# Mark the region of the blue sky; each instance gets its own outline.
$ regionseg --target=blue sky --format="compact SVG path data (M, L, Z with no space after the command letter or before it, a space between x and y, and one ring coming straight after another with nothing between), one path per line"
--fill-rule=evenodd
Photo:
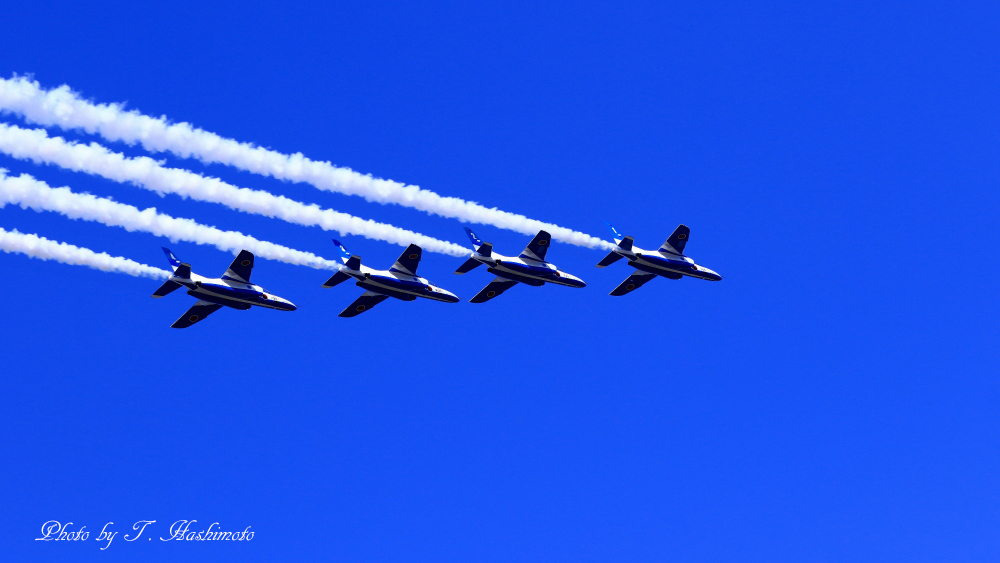
M47 88L66 84L97 102L114 102L287 153L293 152L601 236L605 219L653 249L682 221L693 229L687 253L724 276L722 282L656 280L626 298L607 295L631 270L622 264L598 271L602 251L555 243L548 258L589 283L587 289L519 287L484 305L388 301L354 320L336 317L361 291L349 284L322 290L326 272L259 259L253 279L299 306L298 312L222 311L190 330L167 328L192 302L183 293L151 300L158 282L0 253L5 286L0 387L0 537L11 560L36 561L667 561L994 561L1000 552L996 260L1000 132L997 7L991 3L672 4L302 4L293 8L265 3L70 6L34 1L7 9L0 41L0 74L31 74ZM334 258L332 234L0 156L0 168ZM205 276L222 272L232 257L215 249L7 206L0 210L0 225L163 267L164 244ZM464 244L462 222L161 154L166 163ZM120 541L133 521L152 520L156 538L179 518L257 532L252 542L234 545ZM467 300L492 278L481 270L454 277L461 259L426 253L420 273ZM84 525L94 534L83 543L33 541L47 519ZM402 248L359 237L343 239L370 266L388 267ZM501 253L515 254L531 237L489 226L472 226ZM94 536L112 520L120 538L101 552ZM140 148L110 143L115 150L144 155Z

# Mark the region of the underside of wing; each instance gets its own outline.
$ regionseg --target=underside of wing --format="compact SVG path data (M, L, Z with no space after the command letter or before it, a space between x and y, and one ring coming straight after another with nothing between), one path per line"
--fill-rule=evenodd
M422 249L418 246L414 244L410 244L403 252L398 259L389 270L412 275L416 275L417 270L422 254Z
M481 303L489 300L501 294L519 282L498 276L489 284L473 297L469 302L476 303Z
M246 250L241 250L223 276L223 278L228 278L246 283L250 282L251 275L255 258L253 254Z
M193 306L176 321L170 326L173 328L186 328L202 320L222 307L222 305L200 300Z
M620 260L623 256L614 251L612 251L595 266L599 268L604 268Z
M621 296L631 292L640 287L657 276L654 274L638 271L636 271L631 275L609 294L613 296Z
M370 309L388 298L388 296L370 291L367 291L362 295L343 311L338 315L341 317L351 317L356 316Z
M673 254L683 255L686 244L690 236L690 228L685 225L681 224L675 230L659 249L662 253L664 251Z
M521 253L521 257L525 257L537 260L544 261L551 239L551 235L547 232L542 230L531 240L525 250Z

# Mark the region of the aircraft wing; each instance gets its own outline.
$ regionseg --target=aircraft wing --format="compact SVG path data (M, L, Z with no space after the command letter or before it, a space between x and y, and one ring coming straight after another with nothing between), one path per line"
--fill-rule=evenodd
M249 283L255 258L253 254L246 250L241 250L223 276L223 278L228 278L247 283Z
M655 274L643 272L637 270L609 294L613 296L621 296L631 292L658 276Z
M551 235L542 229L529 243L525 250L521 253L521 257L531 258L544 261L547 250L550 244Z
M415 275L422 255L422 248L414 244L410 244L403 252L390 269L396 271L406 274Z
M170 326L173 328L186 328L202 320L222 307L222 305L216 304L200 300L193 306L176 321Z
M494 280L473 297L469 302L476 303L481 303L489 300L501 294L519 282L498 276Z
M351 317L356 316L370 309L388 298L388 296L370 291L367 291L356 300L338 315L341 317Z
M683 254L685 247L690 235L690 228L685 225L681 224L675 230L659 249L660 250L669 252L675 254Z

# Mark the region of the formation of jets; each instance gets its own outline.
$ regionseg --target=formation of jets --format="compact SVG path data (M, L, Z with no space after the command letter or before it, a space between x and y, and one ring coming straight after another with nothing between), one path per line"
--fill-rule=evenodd
M169 249L163 248L174 274L152 296L158 298L186 286L190 295L200 300L172 324L172 328L186 328L200 321L224 306L244 310L256 306L287 311L295 310L296 306L289 301L270 293L260 286L250 283L255 255L243 249L220 278L206 278L193 273L190 264L179 261ZM456 295L416 275L423 249L412 243L388 270L375 270L361 264L361 257L351 254L339 241L333 240L344 265L322 285L328 289L352 278L365 292L339 314L343 317L357 316L390 297L411 302L418 297L450 303L461 301ZM466 232L472 244L473 254L453 273L464 274L483 264L496 277L469 301L476 304L492 300L518 283L539 287L547 283L579 288L587 286L584 281L545 260L551 241L550 233L541 230L516 258L493 252L492 244L483 242L467 227ZM633 236L622 236L609 222L608 227L617 246L595 266L604 268L623 258L636 270L609 294L613 296L621 296L631 292L658 276L676 280L686 276L713 281L722 280L720 275L683 254L690 232L687 226L680 224L657 251L643 250L633 245Z

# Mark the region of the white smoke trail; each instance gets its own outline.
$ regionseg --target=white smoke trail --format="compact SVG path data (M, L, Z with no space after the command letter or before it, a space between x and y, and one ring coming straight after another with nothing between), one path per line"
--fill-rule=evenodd
M240 211L267 216L306 226L315 226L339 232L344 235L355 234L404 246L414 243L430 251L456 256L464 256L470 252L462 246L389 225L322 208L314 204L309 205L264 191L238 187L216 178L207 177L184 169L168 168L148 157L130 158L94 143L88 145L67 141L60 137L49 137L46 131L41 129L25 129L12 125L0 123L0 152L39 163L53 164L72 170L96 175L119 182L125 182L162 194L171 193L197 200L219 203Z
M168 271L146 265L121 257L115 257L65 243L53 241L34 234L23 234L16 230L8 231L0 228L0 250L9 253L18 253L42 260L54 260L66 264L86 266L103 271L128 274L133 276L164 279L172 275Z
M556 240L592 248L614 248L612 244L587 234L453 197L445 197L418 187L359 173L347 168L334 166L331 162L310 160L299 153L288 155L247 143L241 143L195 127L187 123L169 123L166 117L154 118L135 111L126 111L121 104L95 104L83 99L66 85L46 91L35 81L22 77L0 80L0 110L21 115L28 121L46 126L56 126L66 129L80 129L112 141L121 141L131 144L138 143L151 152L170 152L183 158L195 158L206 163L218 163L287 181L308 183L322 190L362 196L369 201L402 205L445 217L495 226L526 234L534 234L541 229L547 229Z
M169 238L173 241L180 240L209 245L234 254L245 248L260 257L319 269L336 270L341 268L338 263L324 259L314 254L293 249L251 237L238 232L221 230L214 227L202 225L190 219L176 218L159 213L153 208L141 210L135 207L92 195L75 193L67 187L55 188L26 174L15 177L7 176L5 170L0 169L0 209L10 203L38 211L53 211L71 218L98 222L105 225L122 227L129 231L139 231Z

